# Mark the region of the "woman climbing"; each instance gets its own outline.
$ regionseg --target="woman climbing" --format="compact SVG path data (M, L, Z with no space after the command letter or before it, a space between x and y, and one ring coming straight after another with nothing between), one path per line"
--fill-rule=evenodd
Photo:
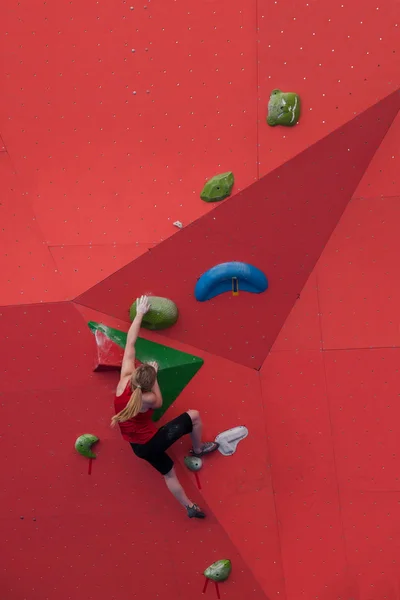
M162 396L157 380L158 365L154 362L135 367L135 345L139 332L144 314L151 308L147 297L143 296L136 300L136 315L129 330L121 370L120 380L117 387L115 399L115 415L110 423L113 427L118 423L123 438L130 443L134 453L140 458L150 463L157 471L163 475L168 488L174 496L187 511L189 518L205 518L205 513L187 497L175 473L173 461L165 451L184 435L190 434L193 446L191 452L193 456L201 457L214 451L218 448L218 444L214 442L201 443L202 425L198 410L189 410L158 429L152 420L153 411L162 406Z

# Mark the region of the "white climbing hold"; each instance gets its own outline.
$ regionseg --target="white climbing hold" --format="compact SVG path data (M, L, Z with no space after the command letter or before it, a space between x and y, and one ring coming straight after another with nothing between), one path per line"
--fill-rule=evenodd
M182 227L183 229L183 225L180 221L176 221L172 224L175 226L181 229Z
M225 456L229 456L233 454L236 450L238 443L242 440L247 437L248 433L248 429L244 426L238 426L233 428L226 431L222 432L216 436L215 440L219 445L219 450L221 454Z

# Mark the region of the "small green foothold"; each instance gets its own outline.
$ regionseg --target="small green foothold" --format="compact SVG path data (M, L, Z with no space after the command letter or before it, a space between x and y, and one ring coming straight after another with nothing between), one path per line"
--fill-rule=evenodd
M202 462L201 458L192 456L186 456L184 459L184 463L189 470L194 471L199 471L202 467Z
M232 172L227 172L215 176L208 181L205 185L200 195L201 199L207 202L215 202L220 201L224 199L230 195L234 184L234 176Z
M207 568L204 572L205 577L213 581L219 582L228 579L232 569L232 565L230 559L223 559L215 562Z
M144 315L142 322L143 329L158 330L167 328L175 324L179 315L177 305L171 300L165 298L153 296L148 297L151 309ZM132 322L136 315L136 301L130 306L130 317Z
M88 458L96 458L96 454L91 451L91 446L99 440L97 436L90 434L84 434L77 438L75 444L75 448L77 452L84 456Z
M300 114L300 98L296 93L290 92L285 93L278 89L272 91L268 105L268 110L267 123L271 126L281 125L288 126L294 126L298 122Z

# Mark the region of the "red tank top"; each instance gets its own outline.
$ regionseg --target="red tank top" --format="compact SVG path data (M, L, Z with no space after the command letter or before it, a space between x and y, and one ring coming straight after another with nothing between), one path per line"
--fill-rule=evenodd
M133 418L129 420L119 424L120 429L123 439L131 443L143 444L150 440L157 431L157 428L152 420L152 416L155 410L150 409L144 413L140 413ZM121 396L115 396L114 404L115 406L115 415L125 408L132 394L130 383L129 381Z

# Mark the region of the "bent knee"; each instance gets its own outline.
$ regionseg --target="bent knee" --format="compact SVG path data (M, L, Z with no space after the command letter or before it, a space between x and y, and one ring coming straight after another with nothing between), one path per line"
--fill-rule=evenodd
M193 424L199 423L201 419L200 414L198 410L188 410L187 413L190 417Z
M166 479L168 479L173 478L175 475L175 471L173 466L170 471L162 476Z

